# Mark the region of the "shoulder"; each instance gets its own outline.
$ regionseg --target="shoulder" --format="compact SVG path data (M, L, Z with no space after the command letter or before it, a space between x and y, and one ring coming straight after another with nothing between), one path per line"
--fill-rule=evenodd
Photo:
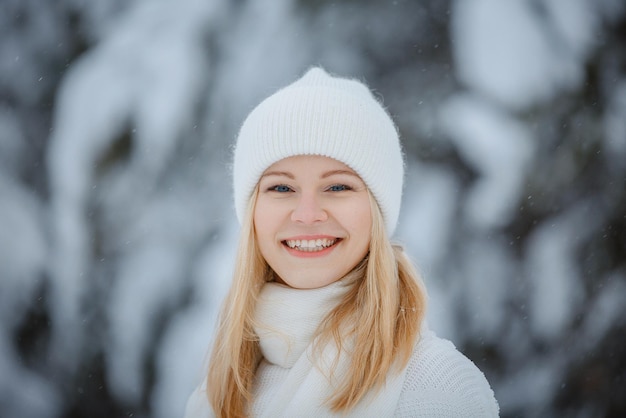
M424 328L407 367L405 378L398 406L397 416L416 416L415 411L421 411L419 416L434 416L449 417L453 416L474 417L497 417L499 413L498 405L493 392L483 373L449 341L438 337L430 330Z

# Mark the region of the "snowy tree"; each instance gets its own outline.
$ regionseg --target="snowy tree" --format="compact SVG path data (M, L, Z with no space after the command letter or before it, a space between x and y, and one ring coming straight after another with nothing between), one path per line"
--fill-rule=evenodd
M230 153L240 122L258 101L315 65L368 82L394 117L404 144L408 170L397 240L403 243L423 273L430 296L428 319L432 329L452 341L486 373L500 403L502 416L622 416L626 411L624 374L626 363L626 135L626 4L618 0L580 0L332 1L137 0L133 1L1 0L0 9L0 417L44 417L181 416L188 395L203 375L217 309L229 283L238 228L231 204Z

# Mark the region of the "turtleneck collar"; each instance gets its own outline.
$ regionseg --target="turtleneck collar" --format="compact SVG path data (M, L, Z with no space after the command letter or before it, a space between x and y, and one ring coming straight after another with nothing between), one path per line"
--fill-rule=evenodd
M317 329L324 317L334 308L349 287L340 280L324 287L315 289L296 289L274 282L269 282L264 285L260 293L256 308L255 317L257 324L254 328L260 340L260 348L265 359L269 362L285 368L291 368L310 344Z

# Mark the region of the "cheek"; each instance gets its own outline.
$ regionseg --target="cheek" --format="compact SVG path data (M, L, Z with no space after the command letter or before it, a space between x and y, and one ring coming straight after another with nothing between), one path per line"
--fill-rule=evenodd
M259 196L255 205L254 213L253 218L256 225L262 225L268 221L271 217L272 212L271 204L265 199Z
M262 238L265 234L265 231L267 227L267 220L265 219L267 215L266 205L264 205L261 201L257 201L257 202L253 216L253 222L255 233L258 239ZM262 240L258 243L261 244Z
M254 228L258 238L263 240L268 238L274 236L281 221L281 215L280 208L261 198L257 200L253 217L254 224Z
M352 236L358 240L361 246L369 247L369 243L371 235L372 221L371 213L368 202L357 205L353 205L344 212L343 217L346 228L350 230ZM354 208L360 208L357 210Z
M371 224L372 226L371 217L368 213L363 216L360 220L359 224L360 236L360 242L363 247L363 251L368 251L369 249L371 238Z

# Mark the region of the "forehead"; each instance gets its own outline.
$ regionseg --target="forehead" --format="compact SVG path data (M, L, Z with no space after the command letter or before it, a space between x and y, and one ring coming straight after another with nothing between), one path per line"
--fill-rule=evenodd
M307 170L330 171L345 171L353 174L357 174L352 169L345 164L339 161L329 157L316 155L299 155L282 159L271 165L265 172L266 173L274 171L294 171Z

